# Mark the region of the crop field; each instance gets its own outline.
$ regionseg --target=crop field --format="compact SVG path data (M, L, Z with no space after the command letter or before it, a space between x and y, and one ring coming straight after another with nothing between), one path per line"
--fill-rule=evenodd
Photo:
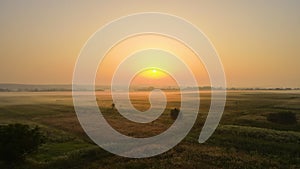
M14 168L35 169L113 169L121 169L126 168L130 169L149 168L169 169L230 168L300 168L300 92L295 90L291 91L237 91L228 91L225 110L221 121L215 132L209 140L202 144L198 144L198 138L210 107L210 92L204 91L200 92L201 101L197 119L192 129L182 142L169 151L155 157L139 159L124 158L105 151L92 142L80 126L74 110L71 92L0 92L0 124L22 123L32 126L38 125L46 137L46 141L35 151L27 155L23 162L14 164ZM111 126L121 133L133 137L148 137L156 135L168 129L174 121L170 116L170 110L180 106L180 97L177 91L166 91L168 103L164 113L154 122L143 124L131 122L119 114L116 109L112 108L112 100L109 92L103 91L97 91L97 101L100 109L106 119ZM131 92L130 97L135 108L142 111L147 110L150 106L147 92ZM287 112L295 115L296 122L274 121L269 117L273 114ZM4 164L0 163L0 168L5 168Z

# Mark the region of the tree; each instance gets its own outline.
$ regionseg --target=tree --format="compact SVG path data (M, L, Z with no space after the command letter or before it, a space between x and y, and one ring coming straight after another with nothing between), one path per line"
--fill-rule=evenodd
M113 102L111 105L112 109L115 109L115 104Z
M176 108L175 108L171 110L170 115L173 120L176 120L179 114L180 110Z
M39 127L30 128L30 126L21 124L10 124L8 125L1 125L0 128L0 160L10 163L10 162L14 162L23 159L25 155L37 149L39 145L41 145L44 141L44 137L40 131Z

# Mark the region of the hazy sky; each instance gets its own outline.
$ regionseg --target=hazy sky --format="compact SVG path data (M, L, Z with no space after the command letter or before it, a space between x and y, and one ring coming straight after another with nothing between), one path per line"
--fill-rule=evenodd
M111 0L101 1L51 0L1 0L0 5L0 83L70 84L76 60L80 50L91 35L102 26L112 20L128 14L140 12L162 12L180 16L188 20L201 29L213 43L223 63L229 87L300 87L300 11L300 0L251 0L205 1L195 0L191 1L185 0L177 1L173 0L127 1L122 0L116 1Z

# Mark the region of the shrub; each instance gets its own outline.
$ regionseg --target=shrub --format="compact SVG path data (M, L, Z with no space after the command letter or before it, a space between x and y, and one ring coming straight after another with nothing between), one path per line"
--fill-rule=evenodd
M295 124L297 123L296 114L291 112L279 112L277 113L272 113L268 114L267 119L269 121L274 123L285 124Z
M179 114L180 110L176 108L174 108L173 110L172 108L170 115L173 120L176 120Z
M7 162L14 162L23 159L23 158L26 154L31 152L37 149L38 146L44 142L44 137L41 133L39 127L30 128L28 125L16 124L10 124L8 125L1 125L0 128L0 160Z

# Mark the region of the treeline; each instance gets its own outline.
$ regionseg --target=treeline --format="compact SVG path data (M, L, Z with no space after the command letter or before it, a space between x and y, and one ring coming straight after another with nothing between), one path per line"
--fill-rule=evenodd
M72 91L72 85L69 84L65 85L50 85L52 84L46 85L40 85L22 84L0 84L0 92L46 92L65 91ZM97 85L96 86L88 85L76 85L75 87L77 91L94 91L96 88L96 91L104 91L102 90L109 88L105 86L101 86Z
M0 88L0 92L53 92L58 91L56 92L68 91L72 91L72 89L61 89L57 88L49 89L37 89L39 88L31 89L6 89ZM92 91L94 90L84 89L81 89L79 90L76 91ZM94 91L105 91L102 89L97 89Z
M300 90L300 88L227 88L227 90Z
M41 89L37 88L31 89L14 89L0 88L0 92L46 92L61 91L72 91L72 89L61 89L57 88L49 89Z

